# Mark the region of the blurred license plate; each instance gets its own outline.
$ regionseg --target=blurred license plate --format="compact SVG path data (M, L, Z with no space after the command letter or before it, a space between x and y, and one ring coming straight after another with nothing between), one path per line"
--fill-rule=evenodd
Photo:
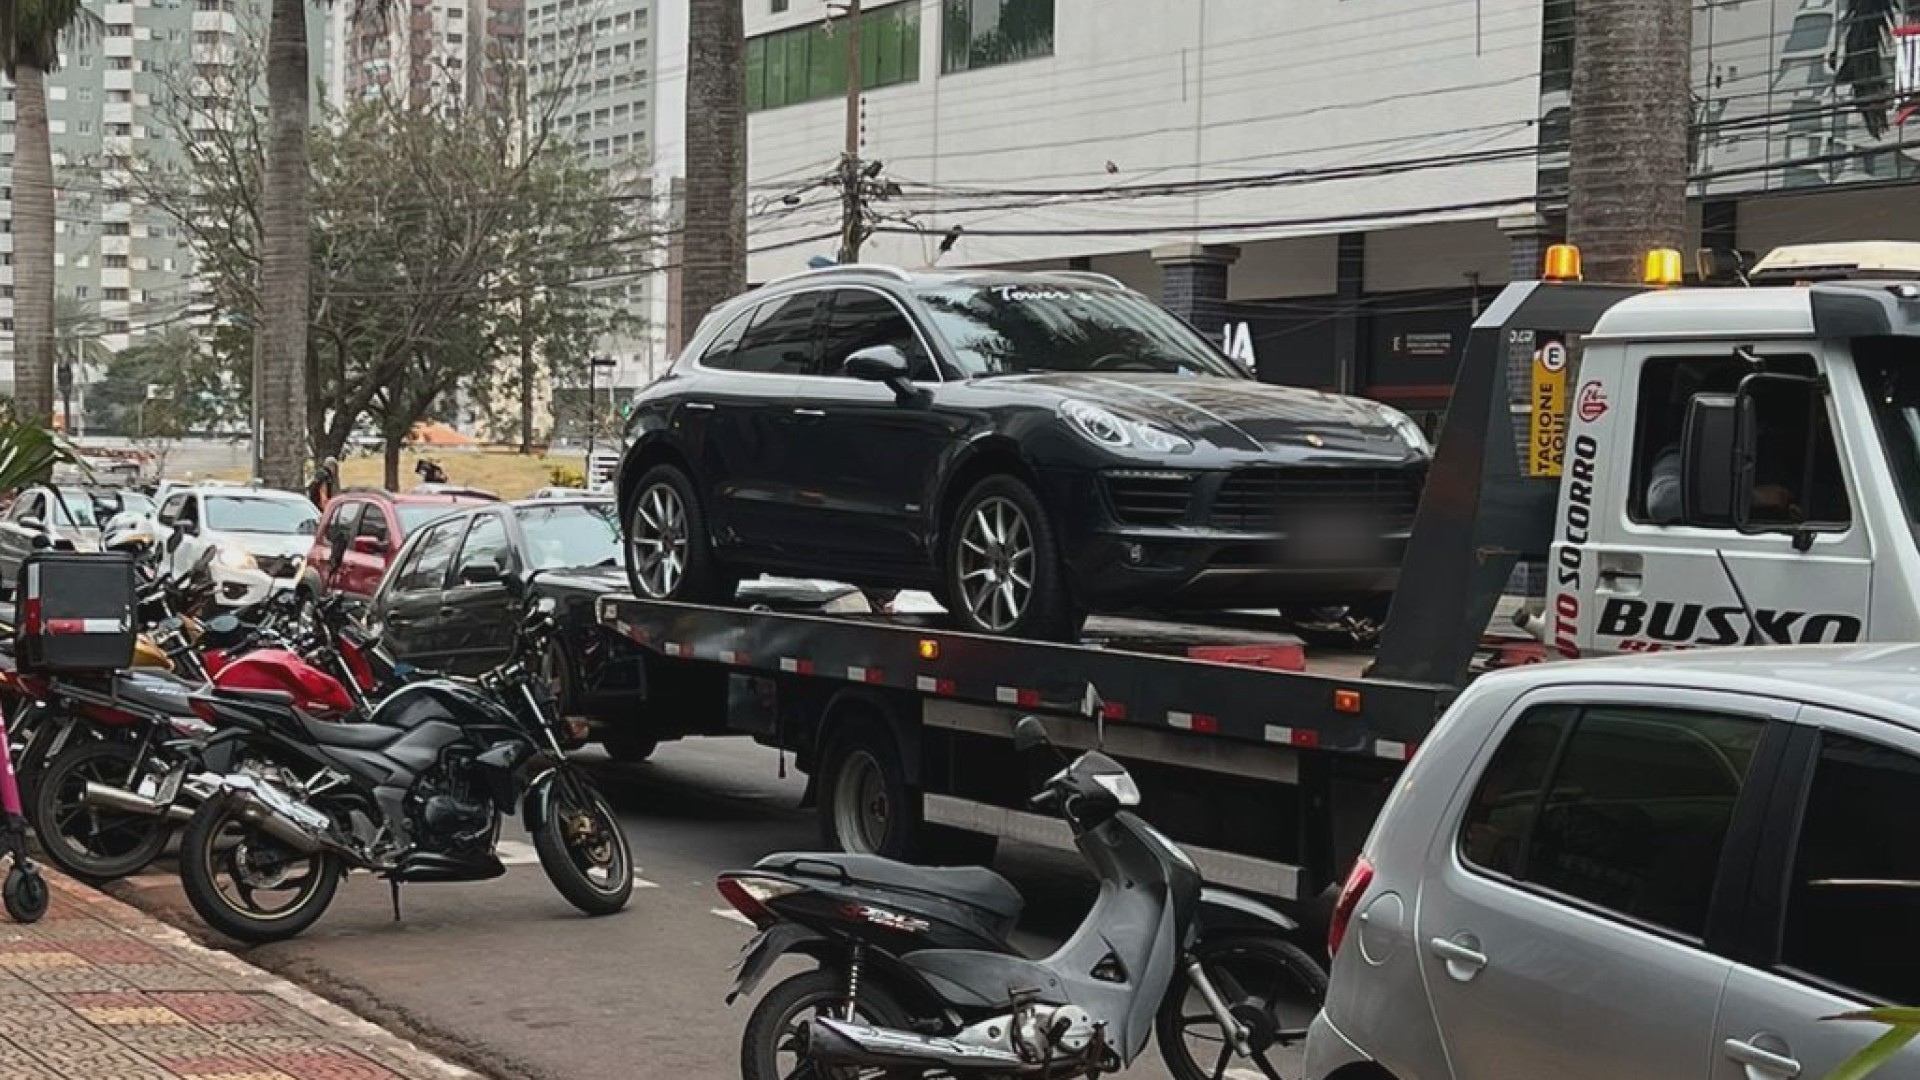
M1379 539L1376 533L1363 523L1335 521L1322 523L1310 523L1294 529L1284 545L1284 554L1292 561L1319 563L1365 564L1378 556Z

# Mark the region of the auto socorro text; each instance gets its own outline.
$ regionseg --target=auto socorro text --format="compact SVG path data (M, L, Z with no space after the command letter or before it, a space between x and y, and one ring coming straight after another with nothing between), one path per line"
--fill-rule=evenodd
M1568 469L1566 507L1561 530L1561 543L1556 564L1557 594L1554 601L1553 646L1565 658L1577 658L1580 654L1578 643L1584 551L1591 530L1593 495L1599 448L1598 442L1591 435L1579 434L1572 441L1572 459Z

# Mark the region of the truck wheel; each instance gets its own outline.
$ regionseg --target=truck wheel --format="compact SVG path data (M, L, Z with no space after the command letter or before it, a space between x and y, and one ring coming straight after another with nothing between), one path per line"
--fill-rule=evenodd
M920 793L907 785L902 759L891 735L877 724L860 722L846 725L834 735L822 760L818 809L823 844L829 849L855 854L875 854L902 860L910 859L915 850L921 823Z
M943 597L953 617L965 631L1041 640L1074 641L1085 619L1069 593L1054 531L1046 513L1033 491L1017 477L996 474L980 481L959 501L955 515L943 524Z
M625 557L629 582L635 596L643 599L703 603L724 603L732 600L738 581L722 573L714 557L703 514L690 478L676 466L664 464L649 469L636 484L625 532Z
M636 764L648 760L657 749L659 743L657 739L630 733L614 733L606 736L602 741L603 749L613 761L625 764Z

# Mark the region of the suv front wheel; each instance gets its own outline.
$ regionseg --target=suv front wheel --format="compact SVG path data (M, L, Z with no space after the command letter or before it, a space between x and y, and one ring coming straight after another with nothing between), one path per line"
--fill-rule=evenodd
M649 469L639 480L629 506L624 548L627 572L634 595L642 599L721 604L732 599L738 582L720 571L712 552L704 518L689 478L678 467L662 464Z
M1054 531L1046 512L1029 486L1013 476L997 475L982 479L963 496L953 517L945 523L943 561L944 591L952 613L962 629L973 632L1035 639L1073 641L1084 619L1068 592Z

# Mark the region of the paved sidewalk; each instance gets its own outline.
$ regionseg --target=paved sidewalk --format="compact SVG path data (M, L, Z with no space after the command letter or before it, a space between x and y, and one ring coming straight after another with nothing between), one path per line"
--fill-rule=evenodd
M43 921L26 927L0 916L0 1076L8 1080L475 1080L477 1075L434 1058L352 1014L227 954L200 947L180 932L110 897L47 870L52 890L52 907Z

